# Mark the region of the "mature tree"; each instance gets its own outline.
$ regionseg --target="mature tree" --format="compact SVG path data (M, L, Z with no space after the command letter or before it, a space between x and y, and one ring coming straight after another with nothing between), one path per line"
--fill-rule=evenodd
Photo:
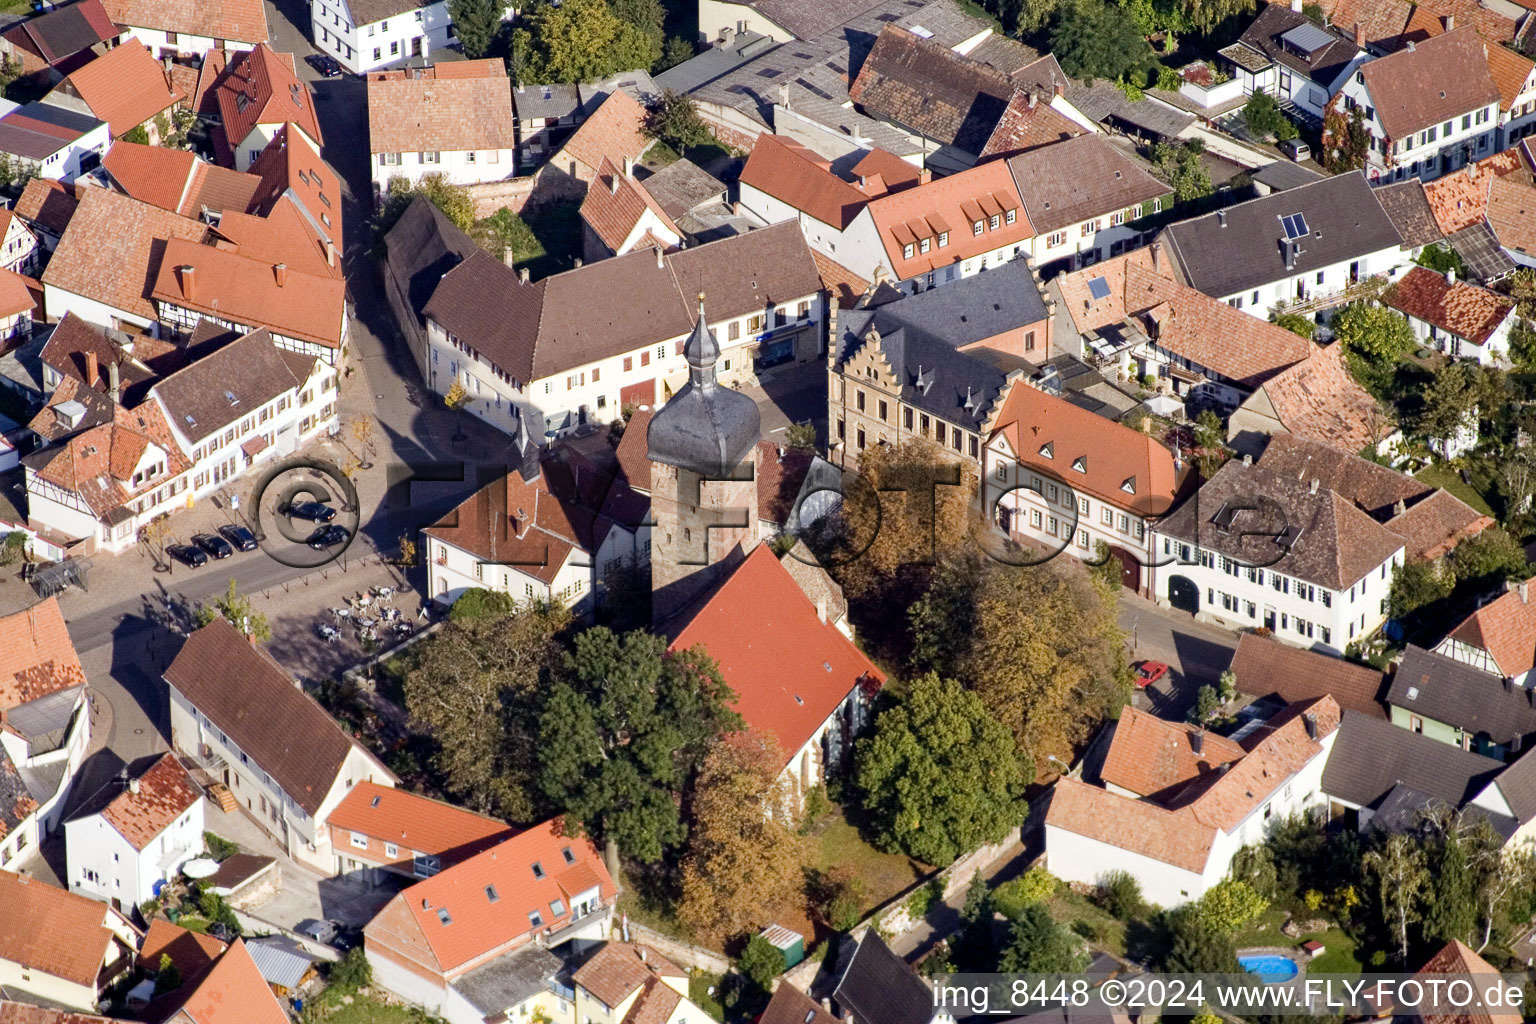
M405 705L413 721L437 741L432 763L448 791L476 810L522 821L532 820L541 804L536 784L535 702L558 659L557 637L570 620L564 608L535 606L520 609L507 618L454 621L421 643L415 666L404 680Z
M678 808L707 750L722 734L740 728L741 719L729 706L734 696L702 648L668 654L666 639L639 631L618 635L601 626L579 634L539 718L539 761L546 796L566 811L567 823L607 846L610 867L616 869L618 850L647 864L659 860L667 849L680 845L688 834Z
M1274 97L1263 90L1257 90L1251 94L1243 110L1244 123L1250 133L1260 138L1272 136L1281 141L1297 138L1297 130L1294 124L1282 110Z
M1166 915L1170 938L1163 964L1164 969L1171 972L1204 973L1230 973L1238 970L1233 934L1229 931L1210 927L1195 905L1186 905Z
M1310 341L1313 337L1317 326L1311 319L1299 314L1281 312L1272 317L1275 324Z
M1402 315L1386 307L1368 303L1357 303L1348 306L1335 317L1332 324L1333 330L1338 339L1350 349L1378 362L1389 362L1397 359L1413 347L1414 339L1411 329Z
M1459 815L1443 814L1437 816L1432 843L1425 855L1435 880L1428 890L1429 904L1424 914L1422 929L1425 938L1437 944L1443 944L1452 940L1471 941L1477 918L1477 905L1474 882L1468 857L1467 840Z
M1439 367L1427 386L1421 391L1423 406L1416 423L1417 432L1432 441L1447 442L1464 429L1476 429L1479 405L1485 401L1485 388L1483 376L1477 364L1465 361L1451 361Z
M1536 493L1536 460L1529 448L1517 449L1509 452L1499 463L1498 484L1508 518L1524 520L1531 510L1533 497Z
M481 58L489 53L501 28L502 4L497 0L448 0L448 10L451 17L455 36L462 44L465 56L472 58Z
M516 601L506 592L489 590L485 588L469 588L453 604L449 612L449 622L462 622L470 620L499 619L510 615L516 610Z
M1486 590L1510 580L1526 580L1530 575L1530 565L1520 544L1504 530L1492 527L1455 547L1447 557L1446 561L1459 586L1466 585L1475 590Z
M994 946L994 912L986 879L980 871L972 876L960 914L961 926L953 945L952 954L954 961L962 971L989 971L995 969L996 953Z
M1401 833L1392 833L1379 847L1365 854L1364 865L1377 884L1379 905L1384 925L1397 941L1400 963L1408 964L1410 926L1421 920L1421 900L1431 879L1426 868L1423 847L1413 838Z
M1262 896L1246 881L1229 877L1211 887L1196 905L1196 912L1205 926L1217 931L1234 932L1268 908L1268 901Z
M212 601L199 606L195 617L198 627L206 626L217 618L223 618L237 629L259 641L265 642L271 638L271 627L265 615L256 611L250 598L238 592L235 579L231 578L225 593Z
M1232 878L1245 882L1256 893L1267 900L1272 900L1279 894L1278 873L1273 848L1267 843L1244 846L1234 854L1229 871Z
M772 736L754 731L740 731L728 735L706 753L696 781L687 854L683 862L678 918L695 933L718 943L758 928L774 919L779 908L801 888L805 846L786 807L786 794L778 778L786 757Z
M622 21L640 29L653 46L657 58L652 60L653 66L663 53L665 37L664 28L666 12L660 0L608 0L609 6Z
M681 36L671 36L666 39L657 67L658 71L663 71L692 59L696 55L697 50L694 42Z
M1117 869L1106 873L1098 879L1098 898L1105 911L1118 920L1129 921L1146 913L1147 906L1138 877L1131 872Z
M1058 558L1034 567L1007 566L969 553L946 556L928 593L911 608L916 671L949 671L980 698L991 715L1012 730L1020 746L1037 764L1050 754L1066 759L1098 723L1124 703L1124 656L1114 591L1073 559Z
M1414 259L1416 264L1443 274L1454 270L1457 277L1464 279L1468 276L1466 265L1457 250L1447 243L1426 245Z
M646 34L644 28L621 19L607 0L565 0L561 5L537 4L524 14L512 36L513 64L519 83L579 82L590 81L623 71L650 68L660 56L660 40Z
M158 963L156 974L154 991L157 996L164 993L173 991L181 986L182 981L181 972L172 960L169 953L162 953Z
M1035 903L1025 907L1012 926L1009 945L1004 949L997 970L1006 973L1073 973L1084 969L1086 959L1078 942L1061 926L1057 923L1043 904Z
M1059 889L1059 880L1043 867L1032 868L1020 877L1003 883L996 888L992 894L993 908L1011 920L1018 920L1026 908L1050 898Z
M1326 108L1322 136L1322 163L1327 171L1337 174L1359 169L1364 166L1372 139L1364 120L1364 108L1360 106L1351 111L1345 112L1341 94Z
M451 183L440 173L434 172L423 176L414 184L402 177L394 177L389 180L383 200L375 219L376 232L382 238L400 217L417 196L423 196L437 206L454 225L467 232L473 225L475 217L474 200L466 188Z
M1021 822L1024 811L1021 795L1032 774L1029 763L1019 755L1006 727L988 712L981 700L955 682L930 674L915 680L903 695L877 718L874 734L858 742L855 776L866 808L873 816L882 848L902 851L920 861L941 866L986 843L998 841Z
M1536 893L1536 856L1528 849L1507 850L1504 841L1484 818L1478 818L1463 834L1473 880L1473 891L1479 921L1478 952L1486 948L1496 932L1523 925L1530 917L1530 904Z
M747 942L738 964L741 973L751 981L765 997L772 989L773 980L783 973L785 966L784 956L780 950L760 934L753 934Z
M1536 324L1522 316L1512 326L1509 336L1509 348L1511 357L1517 367L1527 372L1536 371Z
M1211 194L1214 190L1208 171L1199 158L1204 148L1189 141L1177 146L1161 143L1155 144L1152 149L1152 160L1156 174L1173 188L1177 201L1188 202Z
M1093 0L1070 0L1055 11L1050 32L1051 51L1069 76L1084 78L1090 85L1098 77L1118 81L1143 76L1153 61L1151 48L1133 18L1122 8Z
M1420 609L1450 596L1455 586L1455 580L1445 563L1411 558L1396 570L1389 592L1389 613L1393 619L1403 621Z
M696 105L691 98L667 88L658 102L649 109L644 127L645 134L649 137L661 140L680 151L704 145L713 140L713 134L698 112Z
M1251 12L1254 8L1254 0L1179 0L1178 5L1187 24L1201 33L1209 33L1220 23L1230 18Z
M786 428L785 437L785 444L792 449L815 453L818 449L817 429L811 419L806 421L791 424Z

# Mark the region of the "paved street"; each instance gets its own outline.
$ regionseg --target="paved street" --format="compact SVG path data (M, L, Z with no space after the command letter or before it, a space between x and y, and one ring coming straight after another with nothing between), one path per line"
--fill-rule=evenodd
M1187 613L1163 607L1122 590L1120 623L1126 634L1131 661L1147 659L1165 662L1170 666L1171 672L1154 687L1136 693L1135 706L1167 719L1182 720L1193 705L1200 685L1216 685L1221 672L1229 666L1238 635L1219 627L1196 621Z

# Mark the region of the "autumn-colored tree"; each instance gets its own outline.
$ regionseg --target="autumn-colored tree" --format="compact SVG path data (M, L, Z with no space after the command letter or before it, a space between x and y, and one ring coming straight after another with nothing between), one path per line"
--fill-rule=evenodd
M205 626L221 617L241 631L258 641L265 642L271 638L271 628L266 616L256 611L250 598L238 592L235 579L230 578L225 593L211 602L200 605L196 613L196 621L199 627Z
M717 943L754 930L771 921L801 886L805 846L785 805L786 795L777 777L786 757L772 735L754 731L739 731L728 735L706 755L697 781L688 851L683 863L678 918L698 935Z
M349 432L358 449L357 454L361 462L360 468L366 469L371 466L371 460L376 452L377 433L375 416L361 414L350 417Z

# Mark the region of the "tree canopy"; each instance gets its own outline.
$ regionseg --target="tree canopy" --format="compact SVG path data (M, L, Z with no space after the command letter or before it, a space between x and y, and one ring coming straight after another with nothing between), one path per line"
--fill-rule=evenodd
M1275 98L1263 90L1256 90L1250 96L1243 110L1244 122L1249 131L1260 138L1273 136L1278 140L1283 141L1296 138L1298 133L1296 126L1283 112Z
M741 718L728 706L734 697L715 665L700 649L668 654L665 639L639 630L619 635L600 625L579 634L549 695L538 723L538 757L545 794L555 805L565 809L567 823L611 849L650 864L687 837L679 805L707 750L722 734L740 728Z
M661 55L661 39L647 34L645 27L625 20L607 0L565 0L560 5L536 4L523 14L512 36L513 68L518 83L573 83L598 79L620 72L640 68L649 69Z
M221 617L242 632L261 642L270 640L272 633L267 617L256 610L250 598L238 592L235 579L230 578L226 592L212 601L199 606L196 613L197 626L202 627Z
M473 227L475 219L474 199L466 188L451 183L439 172L422 175L414 184L404 177L393 177L388 181L381 206L375 218L376 233L381 237L394 225L417 196L422 196L430 201L457 227L467 232Z
M1369 303L1356 303L1346 307L1333 318L1332 327L1337 338L1350 349L1379 362L1387 362L1397 359L1413 347L1414 341L1411 329L1402 315L1386 307Z
M483 588L469 588L457 599L449 610L449 622L459 622L475 619L491 619L509 616L516 610L516 603L510 595L502 591L494 591Z
M451 18L455 36L462 45L465 56L473 59L484 57L489 54L501 28L502 5L496 0L448 0L448 10Z
M873 735L858 742L855 777L865 805L876 822L879 843L884 849L901 851L925 863L945 866L966 852L1002 838L1023 819L1022 791L1033 775L1031 766L1019 755L1006 726L990 714L979 698L954 682L929 673L913 682L902 696L880 712Z
M644 129L646 135L663 141L680 151L706 144L714 138L710 129L700 116L692 99L671 89L665 89L660 100L648 111Z
M1055 10L1050 29L1051 50L1067 75L1084 78L1090 85L1098 77L1114 81L1128 80L1134 75L1143 78L1153 61L1151 48L1135 21L1123 8L1094 0L1071 0Z

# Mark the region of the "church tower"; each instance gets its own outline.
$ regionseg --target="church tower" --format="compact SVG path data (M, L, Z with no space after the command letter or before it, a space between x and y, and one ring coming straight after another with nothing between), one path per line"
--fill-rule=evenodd
M700 292L698 319L684 349L691 379L650 419L647 436L648 455L651 462L652 538L651 558L653 622L661 623L681 610L758 543L757 448L761 427L758 405L746 395L717 383L716 366L720 356L719 344L705 323L704 294Z

